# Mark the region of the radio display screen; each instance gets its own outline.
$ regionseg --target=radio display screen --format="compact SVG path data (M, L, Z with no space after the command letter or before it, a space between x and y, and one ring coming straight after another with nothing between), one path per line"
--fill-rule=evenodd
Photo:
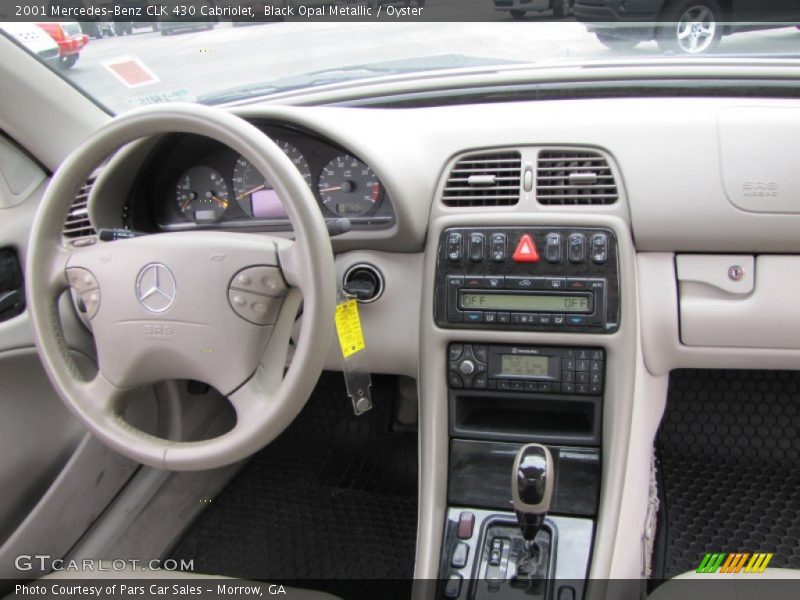
M546 356L539 356L508 354L501 355L500 375L517 376L544 377L548 375L550 358Z
M589 296L581 294L517 294L467 291L460 291L460 307L465 310L512 311L541 311L559 313L590 313L590 308Z

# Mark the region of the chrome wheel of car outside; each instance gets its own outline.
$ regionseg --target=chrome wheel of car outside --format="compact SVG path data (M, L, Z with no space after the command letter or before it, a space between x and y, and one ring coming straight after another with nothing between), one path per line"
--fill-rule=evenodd
M712 11L706 6L701 4L689 7L680 17L675 31L677 44L682 51L689 54L698 54L707 51L715 41L718 25L716 17Z

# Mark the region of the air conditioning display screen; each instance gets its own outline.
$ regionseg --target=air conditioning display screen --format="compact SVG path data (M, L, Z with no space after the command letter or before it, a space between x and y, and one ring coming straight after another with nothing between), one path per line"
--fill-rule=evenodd
M584 294L516 294L484 292L460 291L460 307L464 310L513 311L532 311L562 313L587 313L591 312L589 296Z

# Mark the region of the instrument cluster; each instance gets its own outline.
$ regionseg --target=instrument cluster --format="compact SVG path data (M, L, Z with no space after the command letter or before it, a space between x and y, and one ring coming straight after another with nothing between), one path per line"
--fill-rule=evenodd
M156 151L143 178L145 191L150 203L150 220L158 230L177 230L197 228L228 228L251 227L269 230L291 229L283 201L268 180L246 159L227 147L211 139L189 135L169 137ZM386 191L373 169L349 151L309 133L285 126L267 125L261 127L291 160L309 186L326 218L348 218L354 229L388 228L394 224L394 214Z

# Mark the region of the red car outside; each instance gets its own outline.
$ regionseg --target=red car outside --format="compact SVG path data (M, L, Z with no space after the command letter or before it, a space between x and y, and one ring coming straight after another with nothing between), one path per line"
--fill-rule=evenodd
M38 26L50 35L57 44L59 49L59 58L56 63L60 68L67 69L72 67L78 60L80 51L85 47L90 38L82 32L80 25L76 22L64 22L62 23L37 23Z

